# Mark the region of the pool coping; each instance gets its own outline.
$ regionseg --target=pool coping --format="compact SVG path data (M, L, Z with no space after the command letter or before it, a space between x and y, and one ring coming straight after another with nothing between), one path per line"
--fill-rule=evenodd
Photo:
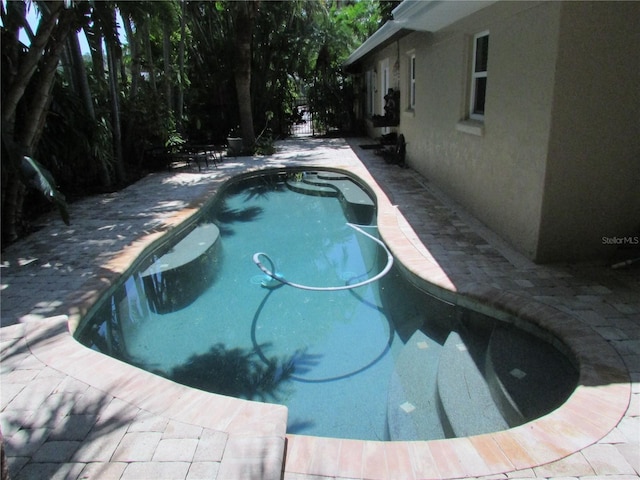
M579 386L562 406L539 419L508 430L470 437L440 440L400 442L365 441L286 434L287 410L285 406L246 401L198 391L175 383L85 348L74 340L71 334L79 319L118 278L127 271L140 254L160 240L165 232L153 232L136 239L119 255L108 263L105 274L88 282L69 310L69 316L52 317L46 322L26 322L26 341L33 354L44 363L92 386L148 411L187 423L227 432L230 436L278 438L284 457L284 471L293 474L379 479L394 478L459 478L497 474L539 466L573 454L605 437L621 420L629 404L631 388L628 372L617 352L598 334L568 314L512 293L473 283L454 285L406 220L363 165L358 161L328 167L350 173L361 179L375 193L380 234L394 255L423 287L463 304L475 305L480 302L549 331L566 345L577 361L580 373ZM186 209L166 220L167 230L175 229L192 218L220 187L214 185L206 193L193 200ZM290 164L307 168L324 168L322 162L300 165L294 159ZM264 170L255 164L243 172Z

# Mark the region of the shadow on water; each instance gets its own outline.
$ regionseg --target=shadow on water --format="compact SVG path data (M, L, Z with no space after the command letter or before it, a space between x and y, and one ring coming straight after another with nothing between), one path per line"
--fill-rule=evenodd
M78 340L88 347L181 384L209 392L252 400L279 400L279 390L282 383L290 379L294 370L295 358L281 358L265 355L269 348L268 344L256 344L254 349L228 348L222 343L215 344L205 353L192 355L187 361L169 370L165 370L155 365L136 357L129 352L124 338L123 325L127 320L122 317L115 294L110 303L106 301L102 308L101 321L93 322L77 336Z
M309 420L294 420L287 423L287 433L292 434L303 434L313 428L317 423Z
M308 355L304 349L296 351L286 363L287 379L296 379L295 374L307 373L311 371L314 367L320 363L322 355L315 355L309 354ZM252 322L251 331L251 338L255 353L265 365L269 365L273 360L268 358L264 352L263 345L258 343L256 335L256 327L262 311L268 300L275 290L269 290L261 302L257 309Z
M394 336L393 324L389 323L389 336L381 352L370 361L363 366L352 371L339 375L314 379L306 378L300 375L311 372L313 368L319 364L323 356L319 354L308 354L305 349L298 349L288 361L289 372L288 379L303 383L323 383L337 381L355 376L367 370L372 367L385 357L390 351ZM267 363L271 360L264 355L262 347L257 341L256 332L261 313L269 298L277 290L269 290L265 296L257 309L252 322L251 331L251 338L254 350L263 362ZM371 308L378 309L375 305Z
M263 212L262 208L255 206L239 209L233 209L228 207L224 201L223 203L215 212L214 217L220 230L223 235L233 235L234 233L233 229L228 226L238 222L246 223L256 220Z
M290 377L293 370L292 362L272 357L268 358L254 350L236 348L228 349L221 343L214 345L207 353L194 355L184 364L174 368L164 376L176 382L199 389L220 394L252 400L258 399L262 401L269 399L278 400L278 391L282 383ZM268 344L259 346L262 352L268 348Z
M229 187L227 195L243 195L245 203L253 201L257 199L266 199L271 193L285 190L286 189L281 176L268 176L258 176L250 178ZM245 223L257 220L263 212L263 208L256 206L250 206L243 208L230 208L225 198L223 198L218 205L212 214L222 233L226 235L232 235L234 232L228 225L239 222Z
M280 176L268 176L259 176L248 180L243 184L246 185L242 190L245 196L245 203L259 198L264 199L268 197L271 192L285 190L285 186Z

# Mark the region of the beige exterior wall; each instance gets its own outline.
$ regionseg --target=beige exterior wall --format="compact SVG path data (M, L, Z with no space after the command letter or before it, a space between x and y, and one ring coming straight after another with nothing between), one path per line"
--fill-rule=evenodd
M396 43L380 50L376 55L375 59L371 59L369 66L370 69L375 71L374 113L377 115L384 115L384 98L385 93L383 89L383 79L382 64L386 62L388 66L389 76L389 83L388 87L395 89L399 88L399 79L395 77L394 66L396 62L398 48ZM381 130L370 128L369 133L380 135Z
M626 52L617 56L615 62L635 63L635 79L626 78L621 86L626 93L614 99L616 80L607 74L595 80L577 72L591 68L593 40L589 32L597 18L617 8L597 8L586 2L499 2L435 34L414 32L364 60L370 67L387 57L392 66L400 54L401 124L396 130L407 138L407 162L527 256L539 262L589 256L602 245L601 236L622 234L629 225L629 215L638 213L638 195L624 175L638 165L638 143L626 140L611 150L597 138L638 137L638 46L625 45L624 38L637 38L637 33L628 31L633 22L626 21L612 37L608 33L610 26L602 25L604 41L595 48L602 57L613 46ZM485 118L483 123L468 122L470 79L473 34L489 30L489 59ZM408 110L409 56L412 52L416 54L416 109ZM596 104L583 105L574 87L585 88L589 98L605 87L608 93ZM628 99L636 108L613 120L611 113L603 115L606 105L615 105L618 111ZM600 199L588 198L595 180L608 176ZM599 217L604 223L597 227L589 220L595 207L608 204ZM587 235L597 244L577 250L575 242ZM575 134L575 111L587 116L579 121L585 129L581 135ZM369 126L369 135L378 137L382 131ZM619 16L631 15L634 6L625 6L626 11Z
M618 246L602 239L625 238L637 241L640 227L640 2L567 2L562 9L558 65L556 75L552 116L553 122L550 140L542 212L538 259L542 261L566 259L570 253L575 258L612 255Z
M401 77L400 81L402 108L400 131L405 135L407 142L407 160L410 165L445 191L482 221L532 259L536 252L545 173L546 151L549 139L549 122L552 105L553 72L556 60L559 19L559 7L552 2L542 4L534 3L509 2L492 6L436 34L414 32L400 40ZM482 129L481 136L461 130L468 116L472 49L474 34L489 30L489 56L485 124L471 124ZM416 111L407 111L408 53L416 53ZM386 49L386 55L398 50L392 46Z

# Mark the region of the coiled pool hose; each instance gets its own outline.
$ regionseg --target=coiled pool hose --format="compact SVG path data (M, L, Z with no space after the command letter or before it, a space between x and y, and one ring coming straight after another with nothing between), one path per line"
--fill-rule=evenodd
M359 226L347 222L347 225L376 242L384 249L387 255L387 263L384 269L375 276L364 281L353 284L338 286L322 287L308 286L288 281L282 274L275 273L276 267L269 255L263 252L258 252L253 255L253 260L261 271L278 283L272 283L262 282L262 286L266 288L274 288L283 284L300 289L315 291L335 291L353 289L369 284L378 280L388 273L393 265L393 256L383 242L366 232ZM270 263L271 271L260 261L261 257L265 258Z

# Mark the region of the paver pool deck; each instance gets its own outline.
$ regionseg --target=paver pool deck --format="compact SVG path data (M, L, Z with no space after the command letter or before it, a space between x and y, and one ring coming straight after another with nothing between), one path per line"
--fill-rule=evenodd
M42 217L39 231L3 250L1 263L0 396L0 422L11 479L276 479L297 480L342 479L503 478L638 478L640 474L640 270L636 267L614 270L604 263L536 265L522 257L413 170L388 165L372 151L357 147L371 139L307 139L283 141L274 156L227 158L218 167L205 170L182 168L150 175L120 192L86 198L71 205L72 226L65 226L54 213ZM469 306L481 303L542 327L553 341L559 338L580 365L579 387L563 406L538 420L505 431L473 437L422 442L380 442L333 439L286 434L287 409L282 406L244 401L202 392L176 384L80 346L69 333L93 302L103 294L145 249L187 219L231 177L251 170L294 165L347 169L367 181L378 198L378 221L383 239L418 284L451 300Z

